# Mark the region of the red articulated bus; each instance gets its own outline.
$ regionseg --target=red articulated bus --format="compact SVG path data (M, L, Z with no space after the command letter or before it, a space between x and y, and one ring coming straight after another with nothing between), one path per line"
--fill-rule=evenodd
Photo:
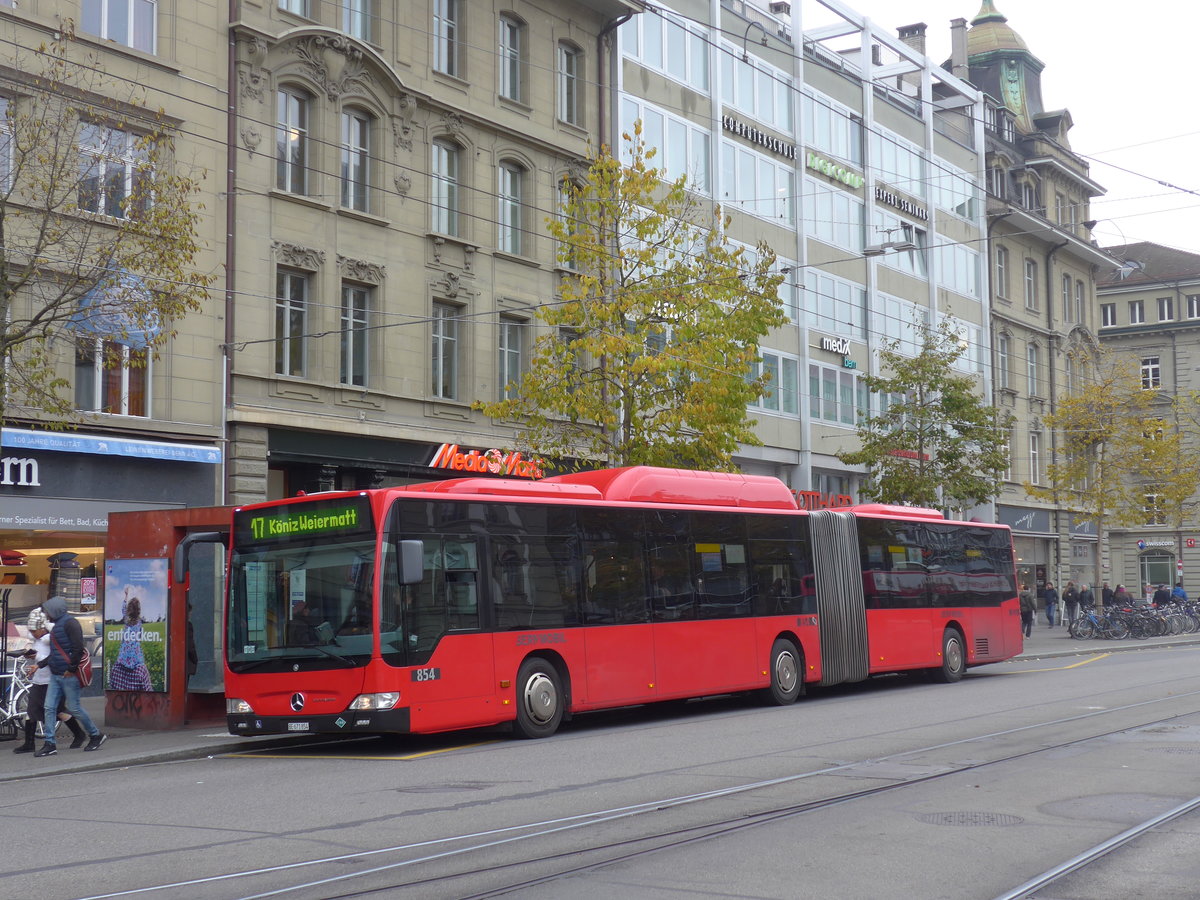
M806 512L777 478L631 466L536 480L474 477L366 491L319 494L237 508L233 515L226 616L225 680L230 733L427 733L512 722L515 733L528 738L552 735L566 716L591 710L746 691L782 705L795 701L809 682L827 685L866 679L873 674L924 669L946 682L959 680L968 666L1008 659L1022 650L1011 535L1005 526L947 521L937 511L872 505Z

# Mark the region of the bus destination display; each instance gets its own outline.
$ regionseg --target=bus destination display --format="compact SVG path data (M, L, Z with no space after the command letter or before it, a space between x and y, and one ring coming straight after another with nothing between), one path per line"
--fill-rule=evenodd
M373 526L369 501L364 497L350 497L303 504L239 511L235 514L236 539L239 543L284 542L321 537L346 536L373 533Z

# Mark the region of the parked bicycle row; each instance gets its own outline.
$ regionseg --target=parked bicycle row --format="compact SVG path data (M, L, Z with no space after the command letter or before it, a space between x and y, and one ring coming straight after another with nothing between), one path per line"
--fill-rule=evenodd
M1071 636L1079 640L1102 639L1138 639L1200 632L1200 604L1175 602L1154 606L1117 606L1098 609L1094 607L1081 608L1079 616L1068 624Z

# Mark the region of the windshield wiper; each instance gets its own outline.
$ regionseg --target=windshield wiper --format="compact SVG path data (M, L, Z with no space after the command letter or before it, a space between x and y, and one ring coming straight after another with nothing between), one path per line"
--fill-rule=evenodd
M311 649L315 649L329 657L342 663L347 667L356 668L358 664L352 659L348 659L332 652L319 645L312 645Z

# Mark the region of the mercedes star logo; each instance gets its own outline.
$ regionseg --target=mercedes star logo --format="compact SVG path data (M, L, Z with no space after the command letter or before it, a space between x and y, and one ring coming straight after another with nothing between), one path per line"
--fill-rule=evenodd
M301 693L298 692L293 694L290 700L291 709L298 712L304 708L305 702L305 696Z

